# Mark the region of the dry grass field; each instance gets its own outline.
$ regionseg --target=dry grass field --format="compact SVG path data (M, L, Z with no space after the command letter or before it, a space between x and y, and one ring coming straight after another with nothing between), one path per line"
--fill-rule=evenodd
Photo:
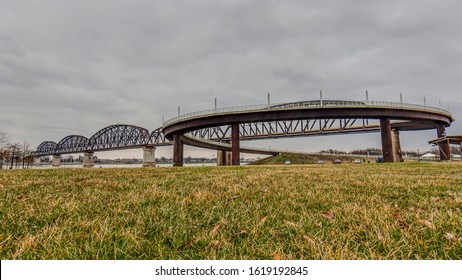
M462 259L462 165L455 163L404 163L400 164L365 164L220 167L201 167L138 169L84 169L0 170L0 259L406 259Z

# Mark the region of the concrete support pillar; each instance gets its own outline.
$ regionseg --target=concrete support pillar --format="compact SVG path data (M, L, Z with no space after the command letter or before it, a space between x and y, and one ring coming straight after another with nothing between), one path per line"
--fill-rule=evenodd
M222 151L221 154L221 162L223 166L229 166L233 165L232 157L232 153L229 151Z
M217 166L231 166L232 164L232 154L230 151L226 151L218 150L217 153Z
M94 167L94 160L93 155L94 157L94 152L90 152L92 151L88 152L84 152L83 165L84 168L90 168Z
M226 161L226 166L231 166L232 164L232 153L228 151L226 151L226 159L225 163Z
M143 162L142 167L154 167L156 166L155 159L155 153L156 147L152 146L147 146L143 147Z
M439 143L440 160L445 161L447 161L451 159L450 150L450 146L448 142L447 141L443 141ZM438 138L446 138L446 134L445 127L443 124L438 124L437 129L437 134Z
M217 166L226 166L226 158L227 154L226 151L221 150L217 150Z
M34 157L34 164L39 164L40 162L40 157Z
M240 165L240 156L239 137L239 124L237 123L233 123L232 126L231 144L232 146L232 165Z
M173 166L183 166L183 144L181 139L181 135L182 134L178 133L174 135L173 155Z
M61 155L53 155L52 160L52 167L59 167L61 164Z
M221 156L222 165L225 166L230 166L231 164L231 152L229 151L222 151Z
M393 129L392 132L392 140L393 152L393 156L394 162L403 162L402 154L400 144L399 131L395 129Z
M219 150L217 150L217 156L216 165L219 166L223 166L223 161L222 157L223 155L223 151Z
M382 147L383 157L385 162L394 162L393 155L392 135L391 130L391 126L390 119L388 118L382 118L381 120L380 118L381 132Z

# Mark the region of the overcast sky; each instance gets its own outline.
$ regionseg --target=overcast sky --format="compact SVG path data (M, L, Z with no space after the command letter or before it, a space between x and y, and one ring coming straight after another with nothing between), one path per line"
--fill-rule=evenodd
M139 125L151 131L162 125L162 115L167 119L176 115L178 105L184 113L212 108L217 97L219 107L266 103L266 92L271 92L272 103L316 99L322 89L326 98L365 99L365 89L373 100L399 101L399 93L403 93L405 102L422 104L425 95L429 105L439 106L439 99L447 110L448 103L456 121L448 130L448 134L462 135L462 1L441 0L437 1L267 1L221 1L217 0L187 1L128 0L124 1L0 0L0 129L9 133L14 140L30 142L34 148L45 140L58 141L71 133L89 137L105 126L118 123ZM350 149L365 147L381 147L379 133L365 135L321 137L284 140L260 141L248 145L310 150L314 151L325 148ZM437 137L435 131L401 134L403 149L428 149L427 141ZM163 148L160 153L171 157L171 148ZM205 156L214 154L206 150Z

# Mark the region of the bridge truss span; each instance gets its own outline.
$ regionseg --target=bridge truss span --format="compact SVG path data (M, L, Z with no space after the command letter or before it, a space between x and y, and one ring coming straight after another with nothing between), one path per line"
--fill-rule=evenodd
M295 120L267 121L258 122L244 123L239 123L239 135L241 140L251 140L292 137L298 137L326 135L342 133L365 132L373 132L380 131L380 122L377 120L361 119L299 119ZM187 135L194 138L211 140L216 141L231 141L231 125L224 125L226 126L209 127L196 130L187 133Z
M87 150L89 146L89 139L83 136L77 135L71 135L64 138L57 144L55 148L57 153L59 154L76 153Z
M172 141L166 138L164 134L162 132L162 128L160 127L151 132L150 137L150 143L155 146L168 146L173 145Z
M38 157L43 156L51 155L55 154L57 143L56 143L52 141L44 141L37 147L35 155Z
M92 136L89 141L89 150L94 151L115 150L119 149L136 148L145 146L150 144L150 135L147 129L141 127L130 125L112 125L104 128L99 131Z

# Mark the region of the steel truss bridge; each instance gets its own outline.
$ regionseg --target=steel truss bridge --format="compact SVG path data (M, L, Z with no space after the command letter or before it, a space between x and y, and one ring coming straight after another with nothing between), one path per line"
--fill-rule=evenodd
M67 136L57 143L50 141L43 142L36 148L36 156L40 156L68 154L87 152L106 151L127 149L140 148L147 146L167 146L172 145L171 141L165 138L160 127L150 133L147 129L132 125L117 124L106 127L97 132L89 138L79 135L71 135Z
M454 119L448 111L438 108L413 104L375 101L321 100L311 100L289 103L212 109L178 116L165 122L162 127L156 129L150 133L147 129L138 126L117 124L106 127L97 132L89 138L79 135L69 135L57 143L50 141L43 142L36 148L36 156L56 155L87 152L106 151L147 147L168 146L173 145L174 165L181 166L183 159L183 144L223 151L232 151L233 164L238 164L239 152L245 152L265 154L275 154L275 152L263 149L246 148L239 145L239 140L248 140L314 136L349 133L381 132L385 161L398 161L393 157L392 134L400 131L437 129L438 138L445 134L445 127L449 126Z

